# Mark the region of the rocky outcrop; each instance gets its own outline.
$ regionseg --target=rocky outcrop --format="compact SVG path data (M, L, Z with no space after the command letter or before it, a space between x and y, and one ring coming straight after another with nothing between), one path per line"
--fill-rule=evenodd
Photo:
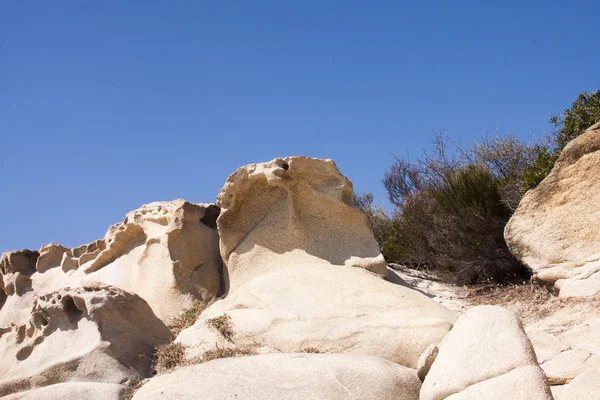
M301 157L285 157L265 163L247 165L240 168L229 177L217 198L217 204L222 209L217 222L220 235L221 254L227 267L230 290L234 290L256 277L284 266L317 263L356 266L385 276L385 261L362 212L353 205L352 198L353 189L350 181L340 173L333 161Z
M420 393L420 400L435 400L495 399L552 400L552 396L543 371L538 365L533 347L522 327L518 317L506 309L496 306L481 306L472 308L459 318L450 332L439 345L439 351L423 383Z
M307 399L354 400L374 399L383 400L418 400L420 382L414 370L402 367L391 362L373 357L353 355L327 354L270 354L239 358L222 359L180 369L172 373L154 378L144 385L134 396L133 400L147 400L160 398L166 400L200 398L207 400L234 399L254 400Z
M39 252L24 251L7 253L2 257L0 274L3 284L0 288L4 295L6 305L11 311L0 310L0 327L10 322L17 323L23 318L16 316L19 312L29 310L38 291L48 291L66 286L77 287L87 282L100 281L137 294L144 298L161 319L168 320L195 301L206 304L214 300L222 291L222 269L218 246L218 235L216 229L216 218L219 212L218 207L211 204L195 204L180 200L169 202L155 202L128 213L124 221L111 226L103 239L72 249L54 244L43 245Z
M387 282L376 275L359 268L318 264L302 264L277 269L257 277L205 310L195 325L181 332L176 341L189 347L187 356L191 359L217 347L222 348L255 345L265 346L283 352L302 352L309 347L324 353L347 353L371 355L389 360L414 369L420 355L432 343L439 343L455 322L455 314L417 291ZM225 317L229 319L233 335L225 336L213 328L212 320Z
M151 359L154 347L171 339L171 332L154 314L146 302L139 297L114 287L91 283L78 288L64 288L37 297L29 313L30 317L26 324L14 324L0 331L0 396L21 392L26 392L34 398L41 398L55 389L61 391L68 389L66 393L79 393L77 388L53 388L29 393L33 389L72 381L89 382L126 386L152 374ZM112 393L122 391L113 386L105 389Z
M591 127L583 134L569 143L563 151L550 174L535 188L527 192L505 229L505 239L512 253L529 268L533 271L535 278L553 285L560 296L589 297L600 294L600 203L600 123Z

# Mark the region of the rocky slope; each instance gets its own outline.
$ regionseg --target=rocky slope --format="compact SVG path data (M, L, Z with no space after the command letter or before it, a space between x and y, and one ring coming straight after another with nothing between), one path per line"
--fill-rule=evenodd
M588 311L598 305L588 298L545 319L533 319L513 302L481 306L470 290L436 282L426 276L397 266L388 270L362 213L352 204L352 185L331 160L290 157L242 167L230 176L214 205L189 203L182 200L149 204L129 213L122 223L110 227L105 238L73 250L50 244L39 250L4 253L0 266L0 395L8 399L100 398L125 400L136 386L135 399L165 398L248 399L541 399L596 398L597 319ZM153 349L173 349L168 355L182 365L156 375L152 368ZM174 337L167 327L181 313L196 321ZM192 305L207 307L199 317L187 310Z

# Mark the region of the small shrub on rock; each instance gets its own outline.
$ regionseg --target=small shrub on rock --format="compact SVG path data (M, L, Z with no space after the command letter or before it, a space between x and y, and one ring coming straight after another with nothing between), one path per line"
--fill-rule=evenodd
M226 340L232 341L234 334L230 316L228 314L224 314L220 316L213 318L207 320L207 324L213 329L222 335Z
M155 351L155 369L158 373L162 373L170 370L185 363L185 348L182 344L173 342L171 343L157 347Z

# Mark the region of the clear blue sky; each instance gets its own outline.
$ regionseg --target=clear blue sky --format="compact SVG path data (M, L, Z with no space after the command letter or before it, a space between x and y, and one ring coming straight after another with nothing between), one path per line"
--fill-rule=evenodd
M417 155L430 139L432 131L440 129L467 142L499 126L502 132L515 132L525 138L548 130L547 115L567 109L580 92L597 89L600 84L600 1L505 1L499 2L465 1L412 2L388 1L44 1L6 0L0 6L0 251L29 247L35 249L50 241L73 247L103 236L108 226L123 219L125 213L145 203L182 197L192 202L212 202L229 174L241 165L297 154L333 159L361 192L372 190L380 202L385 195L380 180L393 161L392 154Z

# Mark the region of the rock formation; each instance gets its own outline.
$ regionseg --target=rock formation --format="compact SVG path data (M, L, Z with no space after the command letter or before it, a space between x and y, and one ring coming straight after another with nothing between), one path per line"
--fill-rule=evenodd
M372 399L385 400L417 400L420 382L414 371L385 360L366 356L331 354L269 354L239 358L232 358L216 360L203 364L182 368L172 373L152 379L136 393L133 400L147 400L160 398L164 400L201 398L207 400L233 399L256 400L278 400L333 399L356 400Z
M517 258L533 271L535 278L553 285L560 296L591 297L600 293L600 206L600 136L600 122L590 128L583 134L569 143L563 151L550 174L535 188L527 192L505 229L505 238L510 249Z
M49 398L51 393L75 394L81 392L81 387L63 386L53 389L51 385L75 381L108 384L100 390L119 394L122 390L113 385L125 385L121 389L151 374L151 357L155 346L171 340L171 332L154 314L146 302L137 296L107 285L90 283L78 288L64 288L38 296L29 312L30 318L25 324L14 324L0 331L0 396L29 390L32 398ZM41 387L49 387L43 391L33 390Z
M103 239L72 249L54 244L43 245L39 252L25 251L7 253L2 257L0 274L6 306L12 309L12 320L6 316L7 312L0 311L0 326L14 321L14 310L28 310L33 303L35 295L39 290L47 291L67 286L78 287L86 282L97 281L116 286L139 295L149 303L156 315L165 320L172 318L195 301L206 304L215 299L222 291L221 264L218 247L218 235L216 229L216 218L219 211L215 205L190 203L183 200L151 203L129 213L123 222L111 226Z
M365 354L384 358L415 369L420 354L432 343L438 343L452 327L456 317L452 312L413 289L390 283L367 271L357 268L316 264L301 264L280 268L257 277L205 310L195 325L181 332L176 341L189 347L188 358L193 358L208 350L256 344L284 352L301 352L307 348L314 348L321 352ZM234 335L229 338L225 337L211 327L210 320L228 315Z
M217 221L220 238L221 255L227 267L230 290L234 290L257 276L284 266L319 263L360 267L385 276L385 261L362 212L352 204L353 189L351 182L339 172L333 161L314 159L306 157L289 157L275 159L268 163L252 164L240 168L229 177L217 198L217 205L222 209Z

